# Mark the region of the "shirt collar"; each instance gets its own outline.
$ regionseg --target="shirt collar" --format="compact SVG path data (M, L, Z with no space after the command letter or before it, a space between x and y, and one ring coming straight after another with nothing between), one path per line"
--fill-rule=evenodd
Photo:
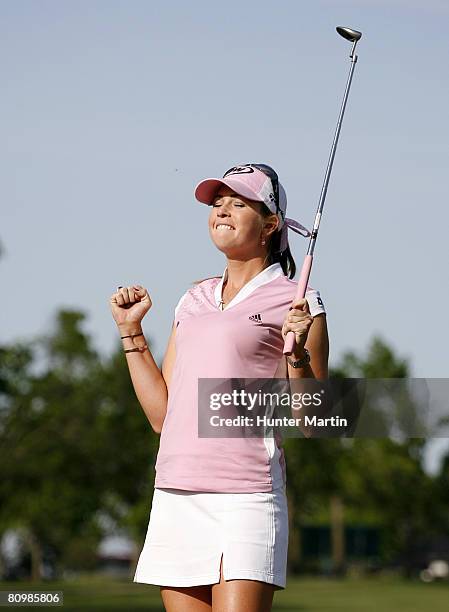
M244 285L229 303L225 305L224 311L230 307L235 305L244 299L257 288L273 280L284 273L279 261L264 269ZM227 267L226 267L221 278L214 291L215 301L219 309L222 295L222 288L224 283L227 278Z

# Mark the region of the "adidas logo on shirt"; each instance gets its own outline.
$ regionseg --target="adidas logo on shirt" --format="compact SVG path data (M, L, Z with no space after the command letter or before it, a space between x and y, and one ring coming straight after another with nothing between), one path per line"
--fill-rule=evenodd
M262 323L261 316L261 314L257 314L249 316L249 320L253 321L257 323Z

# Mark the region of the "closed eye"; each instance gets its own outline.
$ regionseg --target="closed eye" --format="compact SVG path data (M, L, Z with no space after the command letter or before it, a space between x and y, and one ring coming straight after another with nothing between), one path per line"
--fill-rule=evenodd
M217 202L212 203L212 207L217 207L221 206L221 204L218 200ZM245 207L245 204L238 203L234 203L232 204L236 207Z

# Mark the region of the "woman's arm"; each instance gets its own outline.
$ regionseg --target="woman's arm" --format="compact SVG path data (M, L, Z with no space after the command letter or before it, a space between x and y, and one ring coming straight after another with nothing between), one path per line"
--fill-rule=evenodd
M125 353L131 378L137 398L154 431L160 435L167 411L168 391L175 355L175 327L173 326L162 365L162 371L157 365L150 350L138 352ZM133 339L127 338L122 341L124 349L139 347L145 344L144 336L139 336ZM120 335L138 334L142 332L141 324L120 326Z
M310 352L310 363L300 368L294 368L288 363L288 377L292 379L305 378L328 379L329 340L327 327L326 314L322 313L313 317L313 321L309 328L306 341L304 346ZM300 349L300 355L294 354L290 357L294 360L300 359L303 355Z
M312 377L319 379L328 379L329 339L327 325L326 314L322 313L314 317L313 322L310 328L305 346L310 354L310 367L312 371Z
M152 306L152 302L147 290L142 285L134 285L127 287L118 286L118 291L110 296L110 304L112 315L116 323L123 341L123 350L140 348L145 350L125 353L130 374L136 395L154 431L160 433L166 416L168 400L168 387L175 356L175 326L173 326L161 371L154 359L149 347L145 347L146 341L142 331L141 323L143 318Z
M168 390L169 389L171 378L173 368L175 360L175 343L176 327L174 322L172 328L167 348L162 364L162 374L166 384Z
M308 330L307 337L304 345L310 353L310 363L300 368L294 368L288 363L288 377L295 380L313 378L323 380L328 378L328 370L329 340L327 327L326 314L322 313L315 316ZM305 424L304 416L320 415L320 411L315 407L308 408L304 406L299 412L292 407L291 416L296 418L300 415L302 419L299 427L306 438L312 437L314 432L313 428ZM291 355L294 360L299 359L305 354L300 350L299 355ZM309 393L314 391L306 384L305 391ZM295 392L303 391L296 383L295 388ZM328 409L323 404L323 411Z

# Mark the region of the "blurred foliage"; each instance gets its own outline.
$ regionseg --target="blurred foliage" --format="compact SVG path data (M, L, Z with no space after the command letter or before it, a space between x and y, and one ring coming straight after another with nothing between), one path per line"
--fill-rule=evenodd
M103 536L117 532L129 534L139 551L146 533L154 482L154 468L159 442L135 396L120 341L109 356L101 358L93 348L91 337L82 329L86 316L80 311L63 309L57 313L53 328L48 335L40 336L25 344L17 343L0 346L0 536L8 529L18 529L31 557L32 576L38 580L42 558L50 552L59 576L64 569L88 569L95 567L97 547ZM413 556L417 544L430 534L448 531L447 506L449 499L449 457L445 462L440 475L433 479L422 470L424 440L412 438L400 444L387 439L287 439L284 443L287 460L288 491L291 520L290 570L302 570L300 525L330 522L330 499L338 497L344 503L345 521L380 526L383 536L381 555L384 563L399 559L405 565ZM407 361L398 357L382 339L375 338L364 356L349 351L330 375L337 377L407 377L410 370Z
M421 438L407 438L400 443L385 437L381 438L303 439L287 439L284 443L287 460L287 483L290 500L291 522L291 540L296 543L289 556L290 568L301 571L302 563L299 532L302 525L331 524L330 500L336 495L344 503L345 524L377 526L382 531L381 556L382 564L400 564L406 575L411 575L422 552L432 538L449 533L449 520L447 515L449 459L444 463L440 477L433 478L423 470L423 456L426 440ZM399 358L382 338L375 336L364 355L359 355L352 351L345 353L337 367L331 369L330 378L404 378L409 376L409 365L406 359ZM420 407L408 398L407 407L419 413Z
M85 315L79 312L64 310L58 313L54 330L49 335L37 338L27 346L2 346L0 352L0 534L10 527L20 529L29 545L33 562L33 576L38 579L43 551L50 549L60 570L69 563L77 565L81 556L88 554L82 540L94 550L104 535L124 529L139 541L145 532L150 494L154 483L152 470L159 440L153 432L135 396L119 340L112 355L103 362L92 348L90 338L81 330ZM39 359L40 370L38 374L31 373L31 365Z

